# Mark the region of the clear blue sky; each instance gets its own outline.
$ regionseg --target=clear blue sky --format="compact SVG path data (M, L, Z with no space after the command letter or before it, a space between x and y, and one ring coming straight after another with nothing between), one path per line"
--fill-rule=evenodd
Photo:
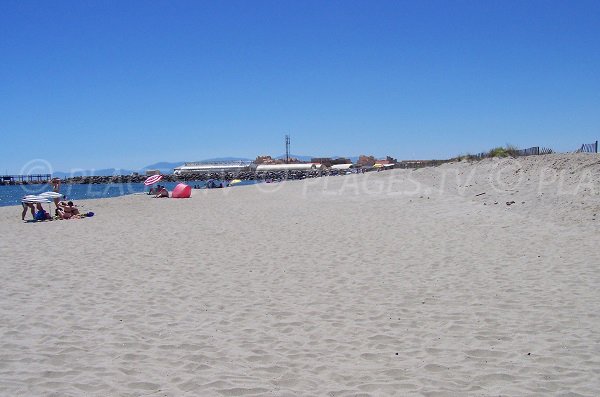
M508 143L523 147L542 145L566 152L600 138L600 1L140 1L5 1L0 1L0 172L17 172L32 159L44 159L56 170L117 167L137 168L159 161L193 160L226 156L253 157L259 154L283 154L285 133L292 135L292 153L312 155L390 155L400 158L444 158Z

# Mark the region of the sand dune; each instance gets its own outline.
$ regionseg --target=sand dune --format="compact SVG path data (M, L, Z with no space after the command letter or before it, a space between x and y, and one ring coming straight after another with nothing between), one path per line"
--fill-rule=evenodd
M0 396L304 396L308 395L353 396L418 395L432 396L565 395L595 396L600 388L600 155L551 155L455 164L417 170L400 170L194 192L191 200L153 199L145 195L81 202L97 215L90 219L31 224L20 223L20 208L0 208L1 253L0 310Z

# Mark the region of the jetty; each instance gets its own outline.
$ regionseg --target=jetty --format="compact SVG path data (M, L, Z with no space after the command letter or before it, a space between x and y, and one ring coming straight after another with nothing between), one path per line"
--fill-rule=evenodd
M36 184L48 182L51 178L51 174L31 174L27 175L0 175L0 185L8 185L23 184L36 183Z

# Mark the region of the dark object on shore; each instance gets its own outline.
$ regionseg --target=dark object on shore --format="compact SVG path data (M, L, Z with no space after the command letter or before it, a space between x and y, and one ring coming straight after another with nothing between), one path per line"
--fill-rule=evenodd
M475 197L479 196L484 195L487 193L485 192L477 194L476 193Z

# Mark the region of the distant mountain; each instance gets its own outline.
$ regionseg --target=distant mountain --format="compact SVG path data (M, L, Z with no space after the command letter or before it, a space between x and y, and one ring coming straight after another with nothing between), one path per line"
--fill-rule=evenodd
M183 164L183 162L170 163L164 162L160 162L145 167L139 170L112 168L102 169L80 170L71 172L57 171L52 174L56 177L63 178L81 176L102 176L125 175L130 175L137 172L137 173L144 174L146 170L158 170L162 173L169 174L173 172L173 168Z
M137 173L144 174L146 170L158 170L162 173L169 174L173 172L173 168L183 164L185 162L176 162L172 163L166 162L159 162L142 168L138 170L111 168L101 169L79 170L71 172L57 171L52 174L56 177L63 178L82 176L102 176L125 175L130 175L137 172Z
M65 178L79 176L101 176L124 175L130 175L135 171L125 169L121 169L109 168L110 169L86 170L79 170L71 172L67 172L59 171L53 172L53 177Z
M144 172L147 170L158 170L162 173L172 173L174 168L178 167L182 165L187 162L192 162L190 161L181 161L177 162L160 162L152 164L142 168L139 172ZM214 162L237 161L253 161L250 159L238 157L220 157L218 158L209 158L211 159L197 160L200 162Z
M182 161L178 162L160 162L156 163L143 167L140 171L140 172L144 172L147 170L158 170L162 173L172 173L174 168L182 165L186 162L185 161Z
M61 178L65 178L79 176L102 176L125 175L130 175L136 172L144 175L147 170L158 170L163 174L171 174L174 168L178 167L187 162L185 161L180 161L178 162L158 162L144 167L138 170L112 168L93 170L79 170L72 172L57 171L53 173L53 176ZM222 157L218 158L199 160L204 162L219 161L252 161L251 159L236 157Z
M213 158L201 160L199 161L206 162L212 162L210 161L216 162L235 161L253 161L253 159L244 158L238 157L220 157L218 158Z

